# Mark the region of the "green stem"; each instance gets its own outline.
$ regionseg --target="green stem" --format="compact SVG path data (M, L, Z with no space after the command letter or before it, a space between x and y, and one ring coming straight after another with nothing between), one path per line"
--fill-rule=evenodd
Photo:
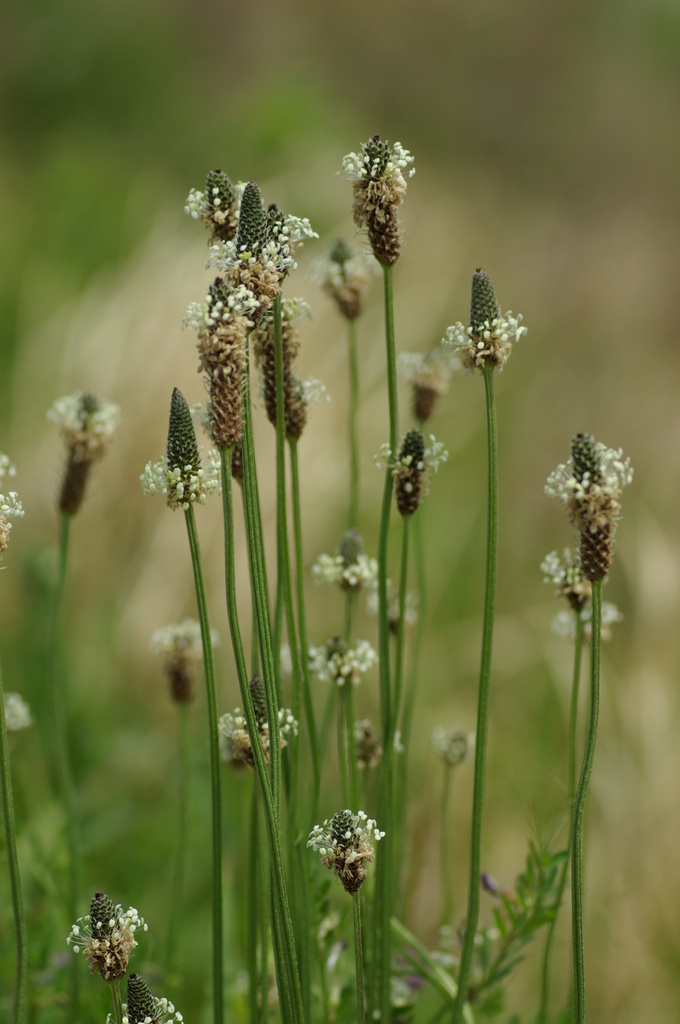
M402 521L402 537L399 591L398 622L397 629L395 666L394 675L394 705L392 713L392 725L393 733L396 733L400 714L403 688L405 636L405 619L408 571L409 545L411 516L403 516Z
M115 1024L122 1024L123 1016L122 1001L120 991L120 981L113 981L109 983L114 1007L114 1012L113 1017Z
M357 1024L365 1024L365 1008L363 974L363 958L361 912L361 899L360 890L353 894L354 943L355 947L355 965L357 1012Z
M349 421L350 479L349 530L358 526L359 504L359 465L358 424L359 392L359 375L357 345L357 330L356 319L351 319L349 323L348 335L349 349L350 416Z
M482 822L486 765L490 676L491 669L497 557L498 511L497 502L497 433L492 366L483 369L485 387L488 442L488 509L486 577L475 752L468 903L464 940L460 960L457 995L453 1013L453 1024L459 1024L462 1018L471 970L480 903L481 851Z
M583 919L583 820L594 755L598 727L600 696L601 628L602 579L592 582L592 597L590 679L590 702L588 724L583 761L575 796L572 826L571 861L572 893L572 931L574 986L574 1024L585 1024L585 973Z
M279 734L277 684L275 676L264 559L263 536L256 471L249 369L247 361L243 378L243 395L244 429L242 445L244 469L244 497L246 520L246 528L251 586L255 605L257 630L260 649L262 673L265 689L269 729L271 738ZM280 812L281 777L281 753L279 744L271 741L269 767L273 800L278 828Z
M569 833L568 848L571 849L573 808L576 786L578 707L582 653L582 616L580 611L575 611L575 637L574 658L569 717L568 780ZM545 1024L548 1020L550 985L550 961L553 937L560 907L561 907L569 868L568 858L562 866L559 880L555 914L549 926L543 955L541 975L541 999L538 1017L538 1024Z
M221 817L221 793L219 739L214 664L211 637L200 552L193 509L191 505L185 513L185 518L190 548L203 652L208 712L211 789L212 845L212 956L214 1024L221 1024L223 1017L223 947L221 845L222 840Z
M448 821L448 808L450 796L452 772L452 766L444 760L444 779L442 793L441 831L441 873L442 906L441 927L450 926L452 917L452 897L451 874L449 859L449 832L447 827Z
M387 579L388 571L388 548L393 486L392 468L388 465L385 475L378 544L378 591L380 699L383 746L384 751L381 772L381 813L384 820L379 823L386 833L376 871L375 909L373 945L374 951L374 988L372 994L372 1010L379 1013L383 1021L388 1022L390 1015L391 935L390 926L393 901L393 877L394 845L395 837L392 833L394 778L394 751L393 696L391 690ZM392 457L396 457L398 442L398 407L393 299L393 282L392 267L383 267L386 347L386 378L389 413L389 445Z
M16 961L12 1003L12 1024L22 1024L24 1019L27 978L27 940L20 874L16 846L16 837L8 742L6 726L3 681L0 666L0 783L2 790L2 802L5 840L14 924L16 955Z
M184 887L188 825L189 758L188 707L184 703L178 707L179 734L179 779L177 799L178 803L178 833L173 874L172 891L173 896L168 911L167 954L166 971L171 972L174 967L176 946L176 926L178 917L181 912Z
M281 1004L290 1008L290 1013L284 1020L296 1024L304 1020L301 991L294 937L283 866L278 809L275 802L272 784L265 760L251 698L248 675L237 610L236 594L233 501L231 481L231 465L233 449L221 450L221 471L224 519L225 551L225 579L227 611L242 703L252 747L255 771L264 813L271 869L270 882L273 890L272 911L272 936L275 947L275 960ZM258 600L258 627L262 612L262 603ZM278 748L278 744L272 742L269 749L272 753Z
M260 828L259 821L259 791L256 785L252 785L251 796L248 861L247 866L247 886L248 892L246 930L246 960L249 979L249 1003L251 1024L260 1024L260 996L261 986L258 968L258 938L259 926L262 919L261 904L264 895L260 888L261 868L261 853L259 843ZM266 929L265 942L262 947L264 956L262 962L262 980L266 972Z
M69 748L65 685L62 672L57 667L59 625L65 588L71 520L73 515L61 511L58 571L49 624L48 655L48 680L52 701L52 713L59 785L63 806L68 864L66 907L68 919L73 923L77 917L80 870L77 811L75 788ZM69 996L71 1017L78 1019L78 974L76 961L74 957L69 966Z
M298 441L294 438L289 438L289 443L295 555L296 592L302 675L302 694L309 738L312 761L313 785L312 808L311 819L316 820L320 792L321 770L321 759L312 694L308 652L309 648L304 587L304 570L298 448Z

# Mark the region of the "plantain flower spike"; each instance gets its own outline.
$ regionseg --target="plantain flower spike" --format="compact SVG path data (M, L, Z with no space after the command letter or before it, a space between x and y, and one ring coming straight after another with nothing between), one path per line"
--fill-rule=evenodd
M219 456L212 450L210 470L206 471L203 467L197 442L190 408L180 390L175 388L172 395L166 452L165 456L153 463L148 463L141 477L142 489L147 494L163 493L171 510L182 508L186 513L194 504L204 504L208 494L214 493L219 487Z
M367 874L366 865L375 859L374 843L386 835L377 828L375 820L369 819L363 810L354 815L349 808L336 813L330 820L325 820L322 825L316 825L310 833L307 845L321 854L322 863L332 871L340 880L346 892L353 894L358 892Z
M238 202L242 188L232 184L227 174L220 169L215 169L207 173L205 191L191 189L184 208L193 219L200 219L209 231L211 242L232 240L236 234L238 226Z
M353 212L355 224L359 227L366 227L371 248L375 257L383 267L393 266L402 251L398 220L398 209L406 193L407 183L402 172L408 168L409 177L415 173L412 155L398 141L392 145L376 134L362 145L360 154L351 153L344 157L342 167L343 176L353 182L354 199Z
M126 973L131 953L137 945L136 934L138 929L147 930L147 925L133 906L124 912L122 905L114 905L109 896L101 892L96 892L91 900L90 913L76 922L72 927L67 942L76 954L82 952L86 957L92 974L99 973L106 982L120 980Z
M521 325L522 315L514 316L510 311L502 313L492 284L486 272L477 267L472 278L470 323L467 328L460 322L447 328L442 344L446 347L452 347L467 371L472 372L476 367L482 370L497 368L500 372L510 356L513 346L528 330Z
M200 626L198 622L192 619L185 619L183 622L162 627L153 633L150 646L152 653L163 655L163 669L168 681L171 695L174 701L179 704L186 704L193 701L200 664L203 657ZM219 642L217 632L211 629L211 644L213 648Z
M577 434L572 441L570 458L549 475L545 490L548 495L560 498L567 507L570 519L578 531L580 539L579 554L583 575L587 581L594 582L605 577L609 570L613 554L615 529L621 510L619 499L623 488L632 482L633 472L629 459L624 457L621 449L615 450L608 448L588 434Z
M182 1024L183 1020L182 1014L178 1012L170 1001L163 997L154 997L146 981L139 974L133 973L128 977L127 990L127 1003L123 1020L123 1024Z
M332 244L325 257L317 262L314 267L314 275L325 291L334 301L341 315L348 321L356 320L363 311L365 293L368 287L371 275L378 268L372 256L354 251L344 239L338 238Z
M23 506L16 491L11 490L5 494L0 491L0 562L8 545L12 526L11 520L15 518L22 518L24 514ZM12 477L16 475L16 468L10 461L9 457L0 452L0 487L5 476Z
M80 509L92 468L104 455L120 419L120 408L116 405L101 401L89 392L81 391L58 399L47 412L48 418L59 426L67 448L67 462L59 498L59 510L72 516Z

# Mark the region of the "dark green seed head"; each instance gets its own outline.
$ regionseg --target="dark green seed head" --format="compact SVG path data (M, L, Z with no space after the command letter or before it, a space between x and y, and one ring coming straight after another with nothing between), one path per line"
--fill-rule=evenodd
M354 835L354 829L351 811L344 810L335 814L331 820L331 836L337 842L338 846L345 848L352 845L352 838L349 839L345 836L349 829Z
M340 238L334 241L329 252L329 257L330 261L337 264L342 268L352 257L352 251L348 243L344 239Z
M368 175L371 179L376 180L382 176L390 157L390 147L388 142L381 140L379 135L375 134L364 146L364 151L368 165Z
M172 395L166 453L168 469L173 470L178 467L183 473L188 464L192 466L195 472L200 466L200 460L193 422L188 404L179 389L175 388Z
M91 901L90 910L90 924L93 937L101 938L110 931L109 921L115 916L115 907L111 899L105 894L97 891Z
M347 653L348 647L346 641L340 637L334 637L328 641L326 647L326 651L327 659L330 660L334 654L338 654L343 655Z
M344 569L356 563L359 557L363 552L363 540L357 529L352 529L343 533L338 550L339 555L342 557Z
M90 417L100 409L101 404L98 398L89 392L84 392L80 398L78 417L82 424L83 428L86 428Z
M267 239L269 226L268 215L263 206L260 190L257 184L253 182L248 182L244 190L241 202L237 240L237 252L247 251L257 256L260 252Z
M470 324L474 332L480 332L486 322L490 323L500 315L500 309L492 283L484 270L477 268L472 278Z
M127 987L127 1014L130 1024L142 1024L149 1019L153 1022L158 1021L155 1001L147 984L140 975L134 973L129 976Z
M598 481L600 475L598 458L596 454L594 437L588 434L577 434L572 441L571 452L574 468L574 474L577 480L582 483L585 476L588 476L590 483Z
M235 196L234 188L229 178L226 173L219 169L215 169L207 173L205 192L206 200L211 215L217 210L226 211L232 206Z
M267 711L265 689L262 678L259 674L255 674L250 681L250 690L254 711L259 729L268 721Z
M424 438L420 430L415 428L408 431L405 436L400 451L399 456L400 462L412 465L417 465L424 460L425 452Z

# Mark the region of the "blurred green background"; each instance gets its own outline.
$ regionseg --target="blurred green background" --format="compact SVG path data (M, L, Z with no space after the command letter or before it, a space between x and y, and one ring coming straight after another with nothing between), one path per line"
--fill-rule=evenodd
M13 532L0 587L0 640L6 689L21 691L33 704L38 726L14 739L13 762L34 974L31 1021L61 1020L51 993L64 985L65 926L59 908L64 863L59 814L42 745L49 731L43 688L46 609L55 572L60 444L44 414L58 395L86 387L121 405L124 421L74 528L64 622L76 769L81 791L87 904L95 887L139 908L153 924L164 920L170 873L176 723L147 643L152 629L194 611L182 520L140 494L138 473L164 449L169 393L178 384L191 402L203 398L192 338L179 330L184 311L206 288L204 234L182 211L185 196L214 166L261 184L266 199L311 220L321 239L305 248L288 291L308 296L316 315L303 337L302 367L328 384L333 402L313 412L313 427L301 443L307 558L333 549L344 526L346 501L346 370L343 326L308 274L309 264L340 231L352 237L350 185L337 176L342 156L375 132L410 148L417 166L403 210L404 251L395 272L398 349L427 349L437 344L448 324L467 317L471 271L481 264L492 277L502 306L523 314L529 331L498 382L502 521L484 865L506 885L520 871L527 834L536 815L545 838L562 824L570 647L548 631L556 605L537 568L545 553L572 540L563 509L543 495L544 477L567 456L571 436L582 429L631 456L637 477L625 497L619 548L606 594L626 615L605 653L601 726L591 797L587 874L588 999L592 1019L625 1024L676 1020L680 972L678 847L680 602L678 547L678 281L680 273L680 6L676 0L449 4L442 2L244 4L131 2L95 6L79 0L6 0L0 47L0 446L19 467L15 484L28 514ZM416 740L409 922L430 944L436 939L439 778L428 743L435 722L474 728L484 543L485 449L481 380L456 377L431 426L451 453L428 498L429 621ZM196 758L185 976L174 994L187 1019L205 1020L207 842L203 710L199 699L194 716ZM375 543L380 482L370 460L387 434L380 288L376 285L361 329L364 532L368 549ZM220 520L217 505L199 513L216 627L223 633L221 712L238 704L227 644L220 572ZM464 906L470 773L462 768L456 788L457 909ZM513 982L510 1001L528 1021L536 1003L538 960L530 958ZM310 626L315 643L339 628L339 597L316 591ZM227 793L229 866L244 834L246 799L237 785ZM267 522L271 529L271 436L261 429L261 471ZM0 992L9 992L12 967L10 920L2 911ZM561 928L555 1002L567 991L570 943ZM375 678L358 695L360 713L376 712ZM160 927L147 959L161 962ZM365 618L362 634L374 639L375 625ZM243 912L234 896L233 931Z

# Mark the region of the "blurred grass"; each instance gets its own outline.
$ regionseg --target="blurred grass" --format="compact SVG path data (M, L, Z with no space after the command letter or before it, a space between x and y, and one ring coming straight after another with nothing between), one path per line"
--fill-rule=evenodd
M582 428L631 455L637 477L625 500L619 550L607 594L626 614L606 652L601 737L596 757L587 866L590 1006L594 1018L625 1023L674 1019L680 975L680 944L676 927L679 769L677 753L680 583L677 521L678 365L677 333L680 10L673 3L501 4L493 0L458 10L441 2L377 4L367 27L367 7L351 0L340 8L166 4L13 3L5 7L0 78L0 447L14 459L27 517L15 526L0 589L0 641L6 685L31 699L39 726L16 740L13 762L35 971L49 971L66 950L57 889L63 884L63 844L49 767L40 748L45 614L54 572L59 445L43 415L60 393L87 386L123 406L124 425L75 526L65 619L75 764L83 801L84 910L94 887L137 905L153 924L142 957L159 958L171 864L175 722L147 646L152 629L193 610L182 523L142 497L136 480L146 461L163 451L170 391L178 383L192 402L202 398L192 340L178 330L185 306L206 288L204 237L181 212L185 195L213 165L261 182L266 197L311 220L324 245L338 231L352 234L349 186L335 176L341 156L376 130L413 150L418 170L404 207L405 249L396 274L398 348L435 346L449 322L467 317L470 274L481 263L493 277L503 307L522 312L530 329L498 383L502 515L485 863L506 885L520 869L534 805L545 836L563 819L564 742L570 659L567 645L548 634L555 603L541 583L538 564L547 551L571 540L566 518L541 492L546 474L567 455L570 436ZM414 762L414 793L432 795L411 812L417 863L409 904L413 927L433 942L437 920L437 785L427 741L436 721L474 728L484 525L483 403L480 380L456 379L432 427L451 452L425 508L432 589ZM316 411L301 448L307 558L334 547L345 520L345 350L341 327L307 274L311 244L290 287L309 296L317 316L303 340L302 367L329 384L334 402ZM187 1018L202 1019L207 948L204 738L201 702L196 708L191 890L184 926L187 968L176 1000ZM380 486L369 461L386 434L381 307L376 290L362 328L365 538L374 548ZM216 507L200 513L215 623L225 635ZM456 779L456 906L463 907L471 772ZM228 867L244 835L244 793L228 787ZM338 629L334 596L314 592L313 642ZM534 1007L538 964L529 962L512 987L517 1006ZM222 712L238 702L226 641L220 653ZM10 934L0 921L0 992L11 988ZM59 1020L46 985L32 993L37 1024ZM271 439L262 425L262 477L270 526ZM360 695L361 713L375 711L376 690L368 683ZM570 952L564 927L560 951L564 992ZM239 928L238 876L228 927Z

